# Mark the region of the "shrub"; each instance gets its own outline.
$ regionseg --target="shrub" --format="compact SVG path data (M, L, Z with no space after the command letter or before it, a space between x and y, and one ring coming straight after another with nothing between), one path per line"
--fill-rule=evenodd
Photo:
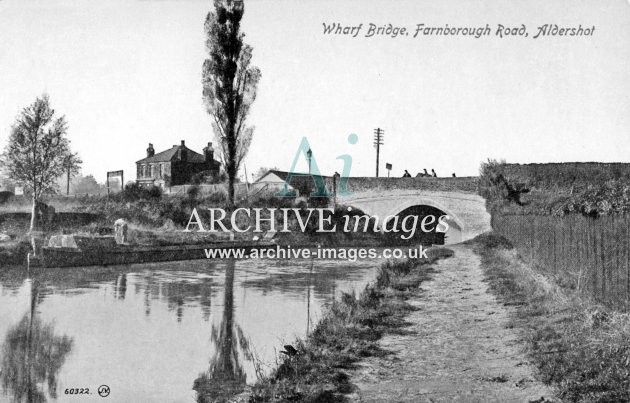
M484 234L479 235L472 240L466 242L467 244L476 243L481 245L486 248L505 249L509 250L514 248L513 247L512 243L505 237L494 232L482 233Z
M196 174L191 177L191 184L212 184L225 183L227 180L227 175L223 172L216 173L212 171L203 171Z
M7 191L0 191L0 203L4 203L6 202L14 196L13 192Z
M607 163L585 162L583 163L575 162L573 163L555 163L533 164L506 164L505 169L506 175L515 178L528 181L530 185L541 189L576 188L582 188L592 185L598 185L611 180L621 180L627 182L630 180L630 164L626 163Z
M492 211L511 202L521 205L520 194L530 192L524 181L514 179L508 175L506 162L489 159L487 163L481 163L480 174L478 185L478 193L485 198L488 209Z
M132 184L127 184L122 192L114 196L114 198L119 198L125 201L130 202L141 200L161 199L162 195L162 189L156 186L144 187L136 183L130 183Z

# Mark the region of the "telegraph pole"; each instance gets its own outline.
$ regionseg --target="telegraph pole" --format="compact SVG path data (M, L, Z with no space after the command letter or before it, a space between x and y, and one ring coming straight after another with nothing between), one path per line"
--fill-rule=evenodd
M376 149L376 177L379 177L379 162L380 146L383 145L384 137L384 130L379 128L374 129L374 145Z
M71 167L69 164L67 167L66 165L67 171L67 196L69 196L69 190L70 176L71 172L70 171Z

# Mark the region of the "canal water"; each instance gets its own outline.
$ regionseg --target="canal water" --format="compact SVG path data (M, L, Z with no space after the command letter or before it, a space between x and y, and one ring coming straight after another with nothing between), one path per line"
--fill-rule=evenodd
M198 389L217 394L241 390L245 383L255 383L257 370L267 374L273 366L282 347L308 332L321 317L324 307L342 292L362 289L374 278L380 262L376 260L343 261L339 260L292 260L192 261L93 268L50 269L27 275L24 269L0 270L0 402L81 401L99 399L99 386L107 385L110 396L102 401L148 402L195 402ZM90 392L85 395L65 394L67 388L77 392Z

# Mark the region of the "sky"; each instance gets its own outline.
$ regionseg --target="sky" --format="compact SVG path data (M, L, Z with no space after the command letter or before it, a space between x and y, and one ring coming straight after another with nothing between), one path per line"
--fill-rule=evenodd
M327 174L342 170L341 154L352 155L351 176L374 176L376 152L371 140L376 126L385 130L384 143L380 152L380 176L386 176L385 163L393 163L392 176L434 169L441 176L477 175L480 163L490 158L516 163L577 161L630 162L630 4L625 0L600 1L406 0L246 0L242 29L254 51L253 62L263 73L248 122L255 127L253 142L245 162L248 178L261 167L289 170L303 136L308 139L321 172ZM4 147L18 112L45 92L59 115L66 115L72 147L83 159L83 172L104 183L107 171L124 169L126 181L135 179L135 161L143 158L150 142L158 153L185 139L187 146L198 152L213 138L211 120L202 103L201 67L206 55L203 24L213 2L197 0L0 0L0 146ZM490 25L493 34L484 37L452 36L413 37L417 23L429 26L472 27ZM532 38L542 24L595 27L593 36ZM364 37L369 24L406 27L411 35ZM323 24L364 25L357 37L324 34ZM527 28L528 37L499 37L494 34L498 24ZM351 132L360 139L354 146L347 141ZM306 162L302 159L295 170L306 171Z

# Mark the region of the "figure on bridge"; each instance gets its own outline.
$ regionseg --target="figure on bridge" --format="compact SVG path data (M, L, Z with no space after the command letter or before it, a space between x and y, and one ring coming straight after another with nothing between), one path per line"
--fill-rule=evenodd
M433 168L432 170L432 175L433 177L437 177L437 175L435 171L434 170Z
M405 178L410 178L411 176L407 170L404 170L404 173L402 177Z

